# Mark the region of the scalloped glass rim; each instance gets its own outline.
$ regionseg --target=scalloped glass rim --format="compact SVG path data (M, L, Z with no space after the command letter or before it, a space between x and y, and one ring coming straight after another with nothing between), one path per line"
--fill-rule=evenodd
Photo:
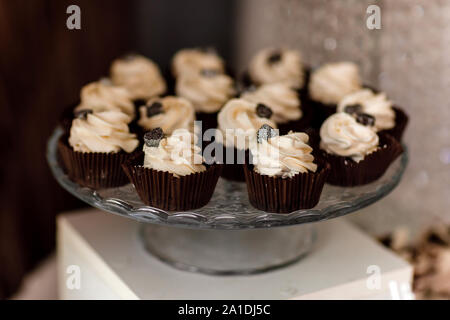
M297 211L287 214L268 213L258 210L251 206L248 200L245 183L231 182L220 178L213 196L209 204L202 208L186 212L168 212L160 209L147 206L142 203L131 184L117 188L94 190L80 186L69 179L60 166L57 159L57 141L64 132L59 126L54 131L48 142L47 159L53 175L61 186L75 196L90 205L99 209L143 222L178 227L200 229L244 229L288 226L325 220L345 215L363 208L375 202L385 196L397 186L405 170L408 160L407 149L404 144L404 153L394 161L383 176L375 182L363 186L347 188L333 186L326 184L323 191L318 205L311 209Z

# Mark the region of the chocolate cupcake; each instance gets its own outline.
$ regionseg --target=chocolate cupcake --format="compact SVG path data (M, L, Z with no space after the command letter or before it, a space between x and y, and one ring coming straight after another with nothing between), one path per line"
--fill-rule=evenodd
M301 55L299 51L290 49L282 48L278 49L272 48L266 48L261 50L251 59L248 70L248 76L251 82L257 86L272 83L282 83L292 88L299 89L303 88L305 83L305 75L303 63Z
M69 132L73 119L77 117L78 114L82 114L85 110L89 110L93 112L112 111L119 111L125 113L133 120L135 117L135 111L131 97L129 93L125 88L113 85L109 79L105 78L99 81L93 82L86 85L81 89L80 98L80 103L74 107L72 106L63 112L62 121L61 123L66 132Z
M253 103L243 99L232 99L223 107L218 116L218 127L222 135L223 153L223 159L216 159L225 163L222 176L227 179L237 181L244 181L243 164L249 162L249 154L248 150L250 145L250 141L256 137L256 132L262 125L267 124L272 127L276 128L276 124L271 119L273 113L270 108L262 104Z
M391 136L384 134L378 135L375 131L374 126L376 121L374 117L370 115L362 113L358 115L356 119L349 114L340 112L330 116L323 124L320 130L320 140L321 158L330 164L331 170L327 180L328 183L341 186L354 186L366 184L374 181L382 176L389 166L403 151L401 145Z
M82 186L89 187L95 189L121 186L128 182L127 178L121 168L121 164L131 157L139 143L135 135L129 132L128 124L131 120L129 116L119 111L113 111L93 112L89 110L84 110L83 113L78 114L77 118L73 120L70 132L70 136L64 135L59 141L58 148L61 159L69 178Z
M282 83L271 83L269 84L264 84L259 87L246 91L241 94L241 98L256 103L261 103L269 107L273 112L272 120L277 123L280 134L285 134L291 130L298 131L302 131L309 126L311 118L311 113L307 110L303 110L298 92L287 85Z
M137 108L146 103L150 99L161 95L165 93L167 89L167 85L157 64L142 55L130 54L114 61L113 62L110 69L110 75L114 84L126 88L129 92L134 103Z
M170 211L184 211L198 208L207 204L212 196L223 166L215 164L209 166L204 163L200 148L195 145L195 135L187 130L181 129L176 130L171 136L165 136L160 127L146 133L144 137L145 144L143 151L125 163L123 168L130 180L134 185L141 200L147 205Z
M313 123L316 128L320 128L323 121L331 115L336 112L337 105L342 98L347 95L356 92L362 88L362 83L359 73L359 69L356 64L349 62L339 62L335 63L329 63L322 66L312 72L308 87L308 103L314 112L314 119Z
M233 79L227 75L215 70L203 69L196 73L181 74L176 81L176 94L181 97L185 98L192 103L196 112L196 117L198 121L202 121L202 127L203 131L217 127L217 115L219 111L226 102L235 95L235 91Z
M364 89L345 96L339 103L337 108L337 112L346 112L356 117L361 113L369 114L375 118L375 122L374 127L377 132L390 134L400 142L403 134L403 133L408 121L408 117L400 108L394 107L392 101L388 100L385 93L379 92L375 92L370 89Z
M170 135L177 129L185 129L194 132L195 111L191 103L186 99L173 96L167 96L163 98L154 98L149 100L145 106L140 107L140 118L138 123L143 132L146 132L156 128L161 127L165 134Z
M288 213L296 210L313 208L319 202L320 196L329 171L329 165L325 162L317 162L311 153L312 149L308 142L309 138L306 133L290 132L286 135L278 136L277 131L269 126L265 125L258 131L256 141L252 143L251 150L253 165L249 164L245 165L245 175L250 203L256 208L267 212Z
M226 102L235 95L234 81L230 76L226 74L225 62L216 52L214 49L208 48L204 49L200 48L194 48L190 49L184 49L177 52L172 61L172 72L175 78L175 94L190 101L193 105L196 113L196 119L202 122L202 131L217 127L217 113Z

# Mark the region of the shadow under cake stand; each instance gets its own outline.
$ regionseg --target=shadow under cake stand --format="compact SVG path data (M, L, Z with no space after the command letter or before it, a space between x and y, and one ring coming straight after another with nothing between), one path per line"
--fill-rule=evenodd
M148 252L163 261L179 269L216 275L249 274L267 271L294 263L311 251L316 237L315 227L314 223L342 216L361 209L377 201L393 190L400 181L408 161L407 150L405 145L403 154L393 162L383 176L374 182L363 186L349 188L325 185L318 205L312 209L300 210L287 214L267 213L254 208L249 202L245 183L231 182L220 178L211 201L202 208L185 212L170 212L144 205L131 183L122 187L97 190L82 187L70 180L61 167L57 157L57 143L64 131L60 128L56 128L48 142L47 159L52 172L59 184L69 192L86 203L101 210L136 220L141 223L140 236L141 242Z

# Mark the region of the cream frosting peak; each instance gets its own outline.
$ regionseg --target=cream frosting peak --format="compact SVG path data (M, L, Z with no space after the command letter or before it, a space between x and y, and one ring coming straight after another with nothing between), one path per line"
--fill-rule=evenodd
M197 113L198 112L213 113L218 111L235 93L234 84L232 78L224 74L205 75L200 72L196 74L185 74L178 77L176 84L176 92L178 96L183 97L190 101L193 105Z
M164 93L167 87L164 79L162 76L158 66L152 61L140 55L133 55L131 56L116 60L112 63L110 72L111 74L111 78L114 84L125 87L129 92L133 100L142 99L146 100Z
M238 149L248 149L250 140L256 138L256 132L262 125L267 124L273 128L277 127L275 123L270 119L258 116L256 112L257 104L243 99L231 99L221 110L218 115L218 127L224 136L224 142L227 147L235 147Z
M177 52L173 58L172 63L172 70L175 77L185 74L196 74L202 70L214 70L224 74L225 70L225 64L222 58L215 53L214 51L210 50L204 50L192 48L193 49L184 49Z
M271 84L265 84L257 88L256 90L244 92L240 98L256 103L262 103L270 107L274 114L273 115L272 120L278 123L284 123L297 120L302 117L302 111L300 107L300 100L296 91L295 91L285 84L281 83L275 83Z
M77 118L72 121L72 126L70 132L69 143L75 151L84 152L118 152L122 150L129 153L135 150L139 143L135 135L129 132L128 124L131 120L129 116L121 112L115 111L104 111L86 115L86 119Z
M162 139L159 143L158 147L152 147L145 145L144 146L143 150L145 154L144 159L144 167L152 169L171 173L177 176L184 176L195 173L201 172L206 170L206 168L203 164L204 160L201 154L201 148L196 145L196 135L184 129L176 129L173 134Z
M339 62L335 63L331 63L323 65L312 73L309 85L310 96L315 100L327 104L336 104L345 96L361 89L361 81L359 73L359 69L356 64L349 62Z
M260 142L253 142L251 150L254 163L254 170L261 174L271 176L279 176L284 178L291 177L299 173L316 172L317 166L314 162L314 157L311 153L312 149L308 144L309 136L304 133L290 131L287 135L280 136L276 136Z
M134 118L134 106L130 94L125 88L113 85L107 80L100 80L102 81L93 82L86 85L82 88L80 96L81 102L74 110L76 112L83 110L91 110L95 112L108 111L120 111L127 114L132 118Z
M283 83L294 88L302 88L304 85L304 75L302 58L300 52L296 50L286 49L281 49L267 48L258 52L251 60L248 71L251 79L257 84L276 83Z
M138 124L145 129L149 130L154 128L161 127L164 133L170 135L177 129L186 129L192 131L194 130L195 112L191 103L186 99L173 96L166 96L168 97L152 99L147 102L147 106L140 107L140 114L141 116ZM156 102L158 102L162 105L161 110L162 112L149 117L147 115L147 108Z
M331 154L351 158L356 162L363 160L365 156L373 152L377 149L379 142L379 138L374 130L359 123L351 116L348 114L343 112L334 114L325 120L320 129L320 137L321 139L320 148Z
M358 104L362 107L362 112L375 117L375 127L377 131L392 129L395 125L395 112L392 108L392 101L388 100L385 93L381 93L375 94L371 89L364 89L348 95L339 102L337 110L339 112L345 112L345 108L348 106Z

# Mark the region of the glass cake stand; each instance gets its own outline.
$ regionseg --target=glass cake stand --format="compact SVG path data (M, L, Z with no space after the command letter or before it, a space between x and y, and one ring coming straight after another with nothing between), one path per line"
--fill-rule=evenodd
M57 143L63 132L62 128L56 128L48 142L47 159L52 172L59 184L69 192L86 203L101 210L139 221L141 225L139 236L145 248L152 254L161 260L180 269L211 274L249 274L262 272L288 265L297 261L311 250L316 236L314 223L342 216L366 207L385 196L397 186L401 179L408 161L407 151L405 145L403 154L392 163L384 175L375 182L363 186L347 188L325 185L318 205L312 209L300 210L287 214L268 213L256 209L249 204L245 183L231 182L220 178L211 201L205 206L199 209L183 212L171 212L147 206L140 200L132 184L116 188L94 190L80 186L69 179L59 164L57 152Z

